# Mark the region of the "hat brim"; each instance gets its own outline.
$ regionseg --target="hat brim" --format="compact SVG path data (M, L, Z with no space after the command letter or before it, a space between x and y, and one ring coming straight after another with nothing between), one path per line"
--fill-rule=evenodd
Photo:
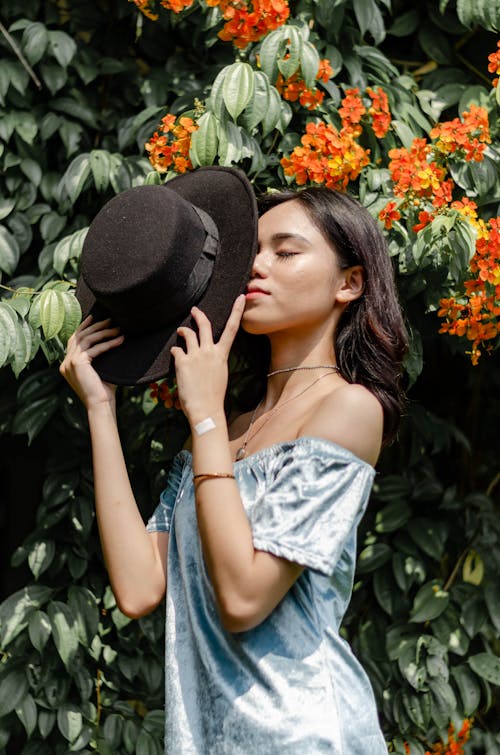
M213 272L207 289L196 305L205 313L212 324L214 339L218 340L225 326L235 300L245 290L257 248L257 204L253 190L245 175L237 169L211 165L174 178L164 185L204 211L213 218L219 230L220 250L215 259ZM131 385L148 383L165 377L169 372L171 365L170 348L178 343L177 329L180 325L196 328L193 318L189 316L169 329L137 334L127 334L122 344L94 358L93 365L100 376L108 382L119 385ZM76 292L84 318L91 313L95 322L110 316L105 307L98 302L80 275Z

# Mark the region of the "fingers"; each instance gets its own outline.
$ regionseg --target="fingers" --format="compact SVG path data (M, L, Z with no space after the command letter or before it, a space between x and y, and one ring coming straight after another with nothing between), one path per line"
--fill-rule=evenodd
M243 294L236 298L232 310L220 339L219 342L228 353L236 335L242 318L245 306L245 295Z
M191 313L198 327L199 341L201 347L213 345L213 335L212 326L210 321L204 312L197 307L192 307Z

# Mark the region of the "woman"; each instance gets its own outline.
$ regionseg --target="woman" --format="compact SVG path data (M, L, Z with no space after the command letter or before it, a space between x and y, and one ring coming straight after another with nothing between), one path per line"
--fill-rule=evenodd
M323 189L271 194L263 204L259 225L259 245L246 294L237 298L221 338L214 344L209 320L199 309L192 309L198 332L184 325L178 330L186 347L172 346L181 405L192 430L192 447L176 456L165 492L145 531L130 488L114 417L114 388L100 380L90 364L95 356L122 343L122 336L107 323L85 320L72 337L61 371L87 406L93 447L97 514L105 558L118 605L128 616L139 617L154 609L167 593L166 668L166 753L278 753L372 755L387 753L368 679L338 631L351 594L355 559L356 529L367 502L381 445L394 435L401 409L399 370L406 343L390 262L380 231L367 212L350 197ZM224 411L228 355L239 325L249 334L267 337L270 357L265 393L253 412L241 415L228 425Z

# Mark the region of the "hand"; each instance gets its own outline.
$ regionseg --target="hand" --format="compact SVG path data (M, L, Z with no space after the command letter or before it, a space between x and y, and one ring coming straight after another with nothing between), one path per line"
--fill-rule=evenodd
M114 404L116 387L103 381L92 366L92 359L97 356L121 344L124 338L122 335L118 335L119 327L109 328L110 319L91 324L93 319L90 314L78 327L68 341L66 355L60 366L60 372L87 408L103 403L109 403Z
M185 339L186 351L179 347L171 347L171 353L175 362L177 382L180 404L191 425L223 410L224 399L228 378L228 358L230 349L239 327L245 305L245 298L242 294L236 300L223 332L218 342L214 344L211 323L205 314L195 306L191 312L198 328L198 337L193 329L186 327L178 328L177 333Z

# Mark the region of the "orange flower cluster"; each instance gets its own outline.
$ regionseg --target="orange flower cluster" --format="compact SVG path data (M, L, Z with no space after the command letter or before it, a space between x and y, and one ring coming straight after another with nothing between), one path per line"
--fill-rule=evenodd
M189 158L191 135L198 127L191 118L181 117L177 120L175 115L167 114L162 120L160 129L154 133L145 146L150 161L154 169L161 173L171 169L178 173L184 173L192 169L192 164Z
M472 344L470 354L472 363L476 365L481 355L480 345L488 351L493 347L485 343L495 338L500 332L500 217L490 219L488 223L477 219L474 202L455 202L451 205L460 212L475 226L478 233L476 244L476 252L470 263L471 272L476 276L464 282L464 296L441 299L438 316L446 319L439 332L457 336L465 336Z
M275 85L279 92L285 100L293 102L299 100L300 104L307 109L312 110L319 106L323 100L325 94L317 88L308 89L304 81L301 76L301 72L298 71L286 80L280 73ZM330 79L333 74L333 70L330 65L329 60L325 59L320 61L316 79L325 83Z
M488 66L488 70L490 73L497 74L497 76L492 83L493 87L497 87L499 80L498 76L500 75L500 42L498 40L497 45L498 50L492 53L488 56L489 65Z
M269 32L284 24L289 16L288 0L206 0L207 7L219 7L225 21L224 27L217 35L224 41L232 41L236 47L242 49L252 42L258 41Z
M390 150L388 154L390 158L389 168L394 185L393 191L396 196L404 197L409 201L421 198L426 198L430 200L435 208L439 208L451 201L451 193L454 185L451 179L444 180L447 173L446 167L439 165L433 157L433 147L428 144L426 139L418 138L413 140L410 150L403 147Z
M391 120L391 116L389 108L387 95L381 87L374 89L367 86L366 93L372 102L368 109L364 103L360 93L359 88L352 88L347 90L339 109L343 127L356 137L362 133L362 127L361 122L365 115L371 116L371 125L375 135L379 138L383 138L386 134L390 126Z
M372 106L367 110L372 119L372 128L377 138L382 138L386 135L391 123L391 116L389 108L388 99L387 95L381 87L374 89L369 87L365 90L372 101Z
M151 399L156 403L160 400L166 408L170 408L181 409L180 400L179 402L177 387L176 385L170 386L166 380L160 383L154 382L149 385Z
M430 137L435 140L434 149L444 155L456 153L457 157L468 161L481 161L487 143L491 143L490 137L487 111L483 108L472 104L470 110L462 113L462 120L458 118L438 124L431 130Z
M392 228L394 222L401 218L401 214L397 208L397 202L391 201L380 211L379 216L380 220L384 223L384 227L388 230Z
M334 126L320 121L316 123L307 123L306 132L301 139L302 146L297 146L288 158L284 156L281 161L286 176L293 177L298 185L302 185L309 181L319 184L324 184L329 188L344 190L350 180L355 180L359 175L363 167L369 163L368 151L364 150L355 140L352 134L343 129L339 132Z
M451 722L448 729L448 742L446 743L441 742L434 745L431 751L426 751L426 755L464 755L464 747L470 736L470 732L472 724L472 719L465 719L460 730L455 737L455 728Z
M134 2L137 7L145 16L151 20L156 21L158 18L158 14L154 11L156 3L155 0L134 0Z
M160 0L161 6L176 13L179 13L184 10L192 6L194 0Z

